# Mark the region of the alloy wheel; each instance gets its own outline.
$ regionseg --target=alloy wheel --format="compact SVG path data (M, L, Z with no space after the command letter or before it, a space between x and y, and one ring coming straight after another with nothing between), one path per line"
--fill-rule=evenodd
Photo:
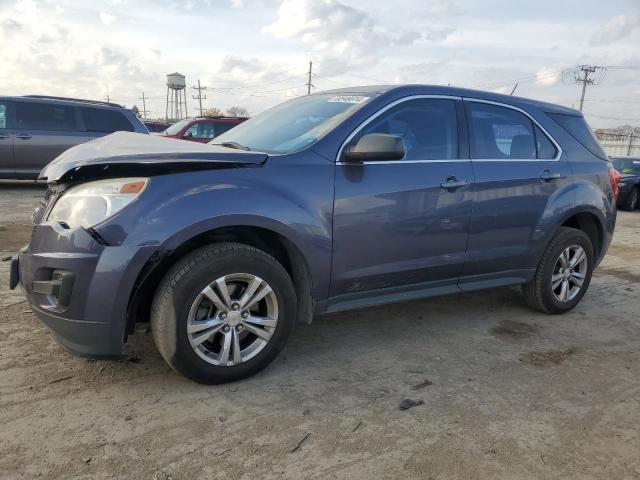
M553 273L551 279L551 286L555 299L561 302L571 302L578 294L582 288L586 277L588 266L587 256L585 251L580 245L571 245L563 250L555 263Z
M268 283L255 275L244 273L236 273L223 276L208 285L198 294L189 311L187 323L187 334L190 345L197 355L208 363L219 366L233 366L247 361L255 356L266 347L276 328L278 320L278 303L275 293Z

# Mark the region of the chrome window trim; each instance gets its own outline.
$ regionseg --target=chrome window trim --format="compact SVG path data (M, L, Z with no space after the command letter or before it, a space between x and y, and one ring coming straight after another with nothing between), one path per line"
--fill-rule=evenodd
M337 165L386 164L440 163L453 162L524 162L528 161L543 162L554 162L559 161L562 155L563 151L561 147L552 135L535 119L526 111L518 107L504 103L470 97L466 97L445 95L426 95L413 95L401 98L394 101L380 109L357 126L349 136L343 141L337 154L335 162ZM471 158L467 159L439 159L421 160L417 159L411 160L398 160L378 161L372 160L355 163L356 162L343 162L339 160L345 147L361 130L378 117L390 109L404 102L416 99L446 99L489 104L511 109L519 112L523 114L546 135L556 148L557 152L556 156L552 159L514 159L510 158L502 159L475 159Z
M361 130L378 117L395 106L408 101L419 99L437 99L462 100L461 96L439 95L426 95L412 95L398 99L383 107L359 124L345 140L338 151L335 162L338 165L350 165L373 164L385 164L418 163L441 162L469 162L469 159L433 160L400 160L378 161L365 161L357 163L351 162L343 162L339 160L345 147Z
M511 109L519 112L523 114L546 135L556 148L557 152L556 156L552 159L511 159L513 158L505 159L470 159L474 162L482 162L486 161L490 162L511 161L521 162L528 161L540 161L545 162L554 161L559 161L562 155L562 149L553 136L535 119L526 111L518 107L504 103L470 97L462 97L462 100L466 102L471 102L488 104ZM469 131L472 125L468 125Z

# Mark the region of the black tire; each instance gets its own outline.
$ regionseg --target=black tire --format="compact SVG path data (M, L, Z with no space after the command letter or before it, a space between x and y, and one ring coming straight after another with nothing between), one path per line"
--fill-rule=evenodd
M542 256L533 279L528 283L522 286L523 295L528 305L532 308L548 314L560 314L570 311L579 303L587 290L592 276L594 265L594 253L593 246L588 236L583 231L563 226L550 242ZM562 302L557 299L553 292L551 279L557 262L562 252L567 248L574 245L578 245L584 249L587 260L587 266L583 282L577 295L571 300Z
M621 207L622 210L629 211L633 211L637 208L638 204L639 194L639 188L634 188L627 196Z
M164 360L176 371L186 377L199 383L214 384L235 381L252 375L266 367L281 351L296 322L296 293L291 279L281 264L265 252L244 244L225 242L208 245L192 252L177 262L166 274L158 288L151 307L151 328L155 343ZM214 365L202 359L191 346L187 333L187 322L191 306L204 288L222 276L240 272L258 276L270 285L278 302L278 321L270 339L257 355L237 365Z

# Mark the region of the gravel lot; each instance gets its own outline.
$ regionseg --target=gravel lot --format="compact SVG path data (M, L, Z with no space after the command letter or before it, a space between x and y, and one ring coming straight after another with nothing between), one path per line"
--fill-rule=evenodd
M241 479L300 478L544 479L640 479L640 213L620 212L615 239L584 300L571 314L554 318L527 310L516 289L499 289L324 316L309 325L299 326L279 359L257 376L234 384L212 387L190 383L169 370L155 350L150 334L143 325L128 343L130 358L122 361L88 361L67 353L28 309L20 292L7 290L9 261L0 262L0 478L23 479L40 478ZM0 254L5 257L29 240L31 211L42 194L41 186L0 182ZM425 402L406 411L398 408L404 398Z

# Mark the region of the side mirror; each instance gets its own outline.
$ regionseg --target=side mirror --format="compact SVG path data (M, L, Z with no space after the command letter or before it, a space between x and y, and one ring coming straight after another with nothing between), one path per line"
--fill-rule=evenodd
M400 136L387 134L374 133L366 135L359 139L357 143L346 148L343 154L345 160L354 162L392 160L399 160L405 157L405 151L403 139Z
M193 134L189 131L188 131L184 133L182 137L184 139L189 139L193 137Z

